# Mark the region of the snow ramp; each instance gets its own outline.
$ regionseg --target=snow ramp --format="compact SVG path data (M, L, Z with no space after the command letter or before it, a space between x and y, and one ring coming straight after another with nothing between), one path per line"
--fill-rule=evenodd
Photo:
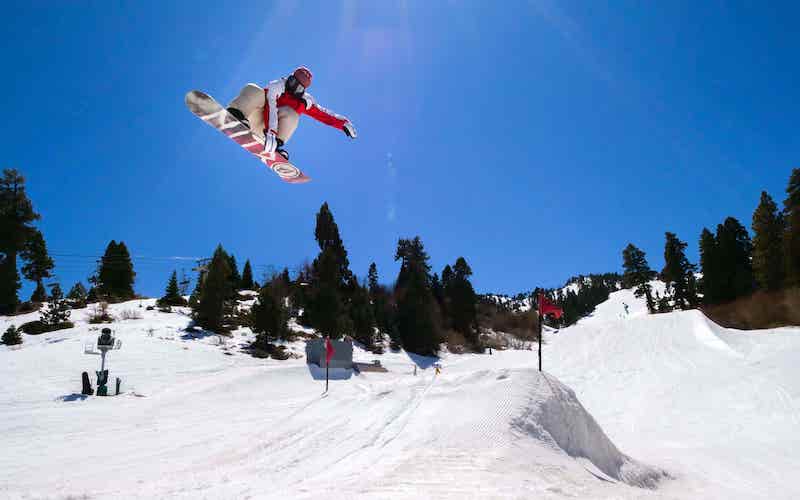
M551 448L562 451L568 455L584 463L588 471L600 479L621 481L630 485L645 488L655 488L660 481L669 477L665 471L639 463L618 450L576 397L574 391L551 376L543 374L533 378L528 382L531 386L530 397L521 415L512 420L512 425L518 432L532 436Z

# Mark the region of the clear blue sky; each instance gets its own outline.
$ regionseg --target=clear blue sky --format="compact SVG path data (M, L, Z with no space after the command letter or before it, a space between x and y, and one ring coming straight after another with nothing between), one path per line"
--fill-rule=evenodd
M171 256L208 256L220 242L242 262L250 257L259 273L268 266L295 266L318 253L313 236L315 213L328 200L349 252L352 269L362 277L373 259L384 282L392 282L398 269L393 257L398 237L421 236L436 271L463 255L473 268L476 290L508 293L561 284L571 274L620 270L622 248L630 241L644 249L654 269L662 266L664 230L690 242L690 258L696 261L699 232L732 214L748 227L761 190L767 190L781 203L791 168L799 166L800 77L797 4L742 2L536 2L407 1L399 2L16 2L3 6L0 95L6 123L2 136L2 166L19 168L28 179L30 195L42 217L39 225L56 260L58 278L66 288L89 274L110 239L124 240L136 258L137 292L160 295L172 268L191 268L191 262L165 259ZM182 100L189 89L203 89L226 103L246 81L262 83L284 75L301 63L314 71L313 93L321 104L351 118L361 135L355 141L306 117L288 147L294 161L315 180L308 185L285 185L247 154L189 113Z

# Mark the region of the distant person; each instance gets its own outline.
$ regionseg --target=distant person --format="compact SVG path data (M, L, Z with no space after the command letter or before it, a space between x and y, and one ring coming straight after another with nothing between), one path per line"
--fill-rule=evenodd
M628 314L629 316L629 308L628 304L623 302L623 305L626 317Z

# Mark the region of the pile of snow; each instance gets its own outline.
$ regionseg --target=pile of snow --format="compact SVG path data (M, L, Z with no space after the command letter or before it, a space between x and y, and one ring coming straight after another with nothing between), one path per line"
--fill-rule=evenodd
M123 345L108 358L111 377L121 377L127 390L122 396L104 398L80 396L80 372L98 369L99 358L83 354L83 345L96 339L102 325L88 325L85 310L72 312L77 328L25 338L20 349L0 348L0 449L0 497L247 498L312 498L324 491L339 497L378 498L560 498L565 497L634 498L646 491L629 485L652 487L665 472L638 462L621 453L582 406L573 392L554 378L537 372L535 353L528 351L497 352L493 355L445 355L441 360L396 351L377 356L357 348L353 358L366 363L378 358L390 372L357 374L344 370L331 379L331 391L323 395L324 381L299 358L285 361L255 359L240 350L252 340L252 332L241 328L223 346L215 335L186 332L190 319L182 308L171 314L145 310L154 301L136 301L112 306L112 316L134 310L140 318L110 324ZM0 328L37 318L37 314L0 319ZM288 343L290 350L303 353L302 342ZM443 366L438 376L433 363Z
M796 365L800 355L800 328L784 328L746 332L722 328L696 310L654 315L648 315L643 299L636 298L630 289L612 293L608 301L598 306L592 315L550 337L546 336L544 368L574 389L588 410L614 442L631 455L664 468L679 479L660 492L696 498L800 498L800 485L790 479L800 467L800 379ZM654 289L663 294L663 283L653 282Z
M558 449L562 450L572 457L583 459L595 467L587 469L601 478L612 478L636 486L648 488L655 488L661 480L670 477L665 471L646 466L621 453L605 434L596 422L580 403L572 390L551 376L543 375L535 379L536 386L531 392L531 397L522 415L512 423L515 427Z

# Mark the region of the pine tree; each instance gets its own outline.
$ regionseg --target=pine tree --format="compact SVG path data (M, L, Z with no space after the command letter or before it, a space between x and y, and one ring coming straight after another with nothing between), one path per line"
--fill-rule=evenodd
M236 291L241 289L241 283L242 279L238 269L237 263L234 255L230 254L228 257L228 261L229 267L231 271L230 278L230 282L231 290Z
M51 271L54 267L54 263L47 251L46 245L42 233L38 230L33 230L30 237L26 242L20 255L22 259L25 263L22 267L22 273L25 278L36 283L36 288L31 298L31 302L42 302L48 299L43 283L43 279L52 277Z
M48 331L56 330L65 326L72 326L68 322L71 313L69 305L64 298L63 293L58 283L51 285L50 300L47 309L40 312L40 320Z
M248 258L245 263L242 273L240 285L241 289L246 290L254 290L255 288L253 278L251 264Z
M469 278L472 274L472 270L463 257L459 257L454 265L452 276L445 291L447 295L453 329L462 334L476 348L478 341L477 320L477 298Z
M0 253L0 314L10 314L16 311L19 304L18 291L21 286L19 274L16 265L15 254L8 253L4 254Z
M48 297L47 296L47 292L43 283L40 280L36 285L36 286L30 298L30 301L40 303L47 301Z
M189 287L191 283L191 279L186 273L185 269L181 269L181 276L179 282L179 287L180 295L183 296L187 295Z
M100 263L97 274L97 289L98 294L114 299L123 300L133 298L135 294L133 288L135 274L130 254L124 242L112 240L108 245Z
M791 174L788 186L786 190L787 194L787 198L784 202L784 218L786 222L784 236L784 255L786 267L786 284L789 286L800 286L800 168L794 168Z
M355 277L351 277L351 288L353 289L352 298L350 305L350 316L353 326L353 337L368 349L371 349L374 345L374 338L375 334L374 329L375 323L368 290L357 282Z
M656 306L652 296L652 288L649 282L652 278L654 273L650 268L647 262L645 253L630 243L623 251L623 265L624 273L622 279L624 288L630 288L635 287L634 293L636 297L645 297L649 313L655 312Z
M21 332L17 329L15 325L10 325L3 335L1 340L3 344L8 345L17 345L22 343L22 339Z
M370 265L368 273L368 283L369 299L372 305L372 311L376 326L381 334L391 334L392 330L391 326L392 308L388 290L380 284L376 265L373 261Z
M84 286L81 282L76 282L70 290L66 297L70 302L73 308L78 307L82 307L86 304L88 296L88 292Z
M194 316L199 325L208 330L219 332L223 331L225 316L226 302L231 296L229 259L222 246L218 245L212 258L200 288L198 302L194 312Z
M674 233L665 232L666 239L664 255L665 265L661 273L661 278L667 285L666 299L669 300L668 293L672 292L672 299L675 307L685 310L697 303L697 297L690 282L693 278L695 266L690 263L685 255L686 243L677 238Z
M25 247L27 242L35 230L31 223L41 217L33 209L32 201L27 197L25 189L25 180L15 169L5 169L0 180L0 314L9 314L14 312L19 304L18 291L21 285L17 265L17 256Z
M717 244L714 234L705 227L700 235L700 268L703 276L702 281L703 303L708 304L715 304L720 302L722 293L720 289L721 281L718 270L719 266L717 260Z
M324 202L316 216L315 238L320 249L320 253L311 266L311 288L308 299L307 317L313 327L321 333L334 339L351 330L352 324L346 305L350 299L348 295L351 275L347 254L339 234L338 228L329 209L328 205Z
M753 250L752 265L755 278L760 288L767 290L777 290L783 285L786 269L783 256L783 241L784 225L783 218L772 198L766 192L762 190L760 202L753 215L752 225L753 235Z
M430 289L430 267L428 263L429 258L419 237L415 237L413 240L399 239L395 260L401 260L401 266L396 283L395 292L397 307L396 321L398 333L404 347L407 351L425 355L433 355L438 351L441 335L435 312L435 301Z
M752 244L747 230L734 217L729 217L717 227L715 255L718 263L718 269L720 301L727 302L751 294L754 284L754 280L751 260L752 254Z
M159 305L166 306L174 306L185 305L186 303L185 299L181 296L177 276L177 272L173 271L166 287L164 296L157 301Z
M261 348L265 348L268 342L275 339L286 339L289 334L287 323L289 316L285 303L284 297L276 293L272 286L266 284L259 292L258 299L251 309L251 313L253 326L252 329L257 335L256 345Z

